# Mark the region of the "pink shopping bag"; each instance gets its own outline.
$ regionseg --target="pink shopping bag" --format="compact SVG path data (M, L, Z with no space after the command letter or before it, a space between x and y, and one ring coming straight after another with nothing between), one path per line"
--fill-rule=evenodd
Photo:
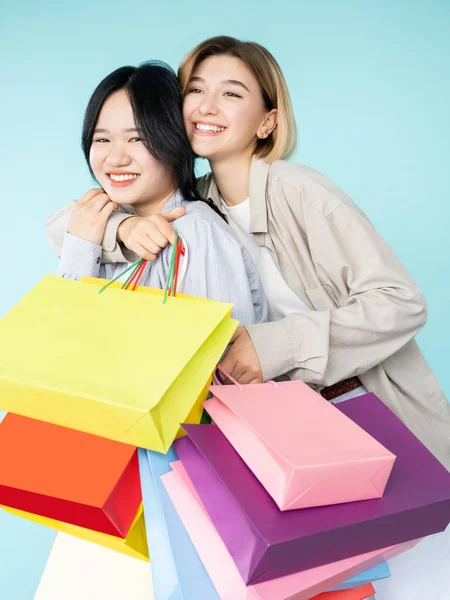
M286 510L350 502L382 497L387 482L396 456L354 422L301 381L286 382L246 385L214 385L209 388L215 397L204 403L205 408L228 440L275 501L281 510Z

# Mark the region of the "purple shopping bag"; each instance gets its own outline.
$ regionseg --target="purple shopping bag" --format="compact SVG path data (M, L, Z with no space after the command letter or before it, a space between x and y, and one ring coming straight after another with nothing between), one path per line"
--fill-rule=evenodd
M282 512L216 426L212 425L184 425L189 437L176 440L175 448L210 516L247 584L271 579L443 531L450 521L450 474L426 448L374 394L368 394L340 404L336 407L359 425L398 457L383 498L330 506L315 507ZM213 469L223 485L212 485L205 464Z

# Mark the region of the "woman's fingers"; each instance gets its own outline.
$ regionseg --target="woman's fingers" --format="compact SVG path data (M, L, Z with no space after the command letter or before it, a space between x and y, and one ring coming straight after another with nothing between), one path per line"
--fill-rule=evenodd
M124 242L129 249L141 255L137 250L137 245L145 252L155 256L159 255L162 249L169 244L174 244L175 240L175 231L169 221L179 217L174 216L174 210L170 213L155 215L130 222L131 227ZM146 260L153 260L156 258L148 259Z
M73 207L69 223L69 227L68 231L73 235L97 244L101 244L104 234L108 218L118 205L110 200L101 188L95 188L87 192Z
M112 203L108 195L104 193L100 193L102 194L97 194L89 199L89 200L85 202L84 206L88 207L90 210L100 212L106 205ZM113 204L117 206L116 203Z
M174 209L161 215L168 223L170 223L177 219L186 214L186 209L183 207L178 207Z
M142 224L142 233L144 237L152 243L159 247L159 251L167 246L170 242L171 236L173 231L173 238L175 237L175 233L173 229L165 219L162 219L162 221L153 220L144 220ZM161 226L162 222L170 229L168 230L163 227L161 231Z
M81 205L89 202L96 196L100 194L104 194L104 190L101 188L93 188L89 190L76 202Z
M171 224L175 220L183 216L186 212L185 207L180 207L163 214L153 215L149 217L131 217L123 221L118 228L117 238L129 249L147 260L154 260L167 245L175 243L176 232ZM95 200L95 196L92 202L101 202L101 199ZM146 257L150 255L154 256L151 259ZM146 253L145 258L142 253Z
M100 211L101 213L106 219L107 220L115 210L117 210L119 206L118 204L112 201L110 201L105 203L103 207Z
M172 221L180 217L174 216L175 211L170 211L169 213L159 214L152 217L152 223L155 227L159 233L159 235L163 237L165 241L166 246L169 242L172 246L175 242L176 233L171 223ZM185 211L184 207L182 210Z
M220 366L232 377L240 383L257 383L263 380L262 372L258 357L250 337L245 327L239 327L236 331L232 339L232 343Z
M140 257L150 262L155 261L158 256L158 254L154 254L150 252L143 246L140 243L136 242L133 245L133 247L129 247L130 251L131 250Z

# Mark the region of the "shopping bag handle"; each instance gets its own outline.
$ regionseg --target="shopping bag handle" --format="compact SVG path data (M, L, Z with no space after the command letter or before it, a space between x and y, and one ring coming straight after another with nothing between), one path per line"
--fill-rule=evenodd
M168 295L176 295L177 286L181 284L186 274L188 259L188 249L185 241L177 232L170 261L170 268L166 280L163 298L163 304L165 303L170 289L172 293ZM142 258L139 258L116 276L115 278L109 281L99 289L98 294L100 294L126 273L130 271L132 272L122 286L121 289L128 289L135 290L146 268L148 261ZM182 254L184 257L183 265L179 273L179 262ZM180 252L176 252L180 244Z
M219 365L218 365L215 370L213 375L214 383L217 385L223 385L223 384L219 379L217 375L217 371L223 375L233 384L241 391L244 389L242 385L230 375Z
M215 369L213 376L214 383L217 385L223 385L219 378L217 374L218 372L225 377L241 391L245 388L235 379L230 375L219 365ZM271 380L266 383L273 385L277 390L279 386L275 381Z

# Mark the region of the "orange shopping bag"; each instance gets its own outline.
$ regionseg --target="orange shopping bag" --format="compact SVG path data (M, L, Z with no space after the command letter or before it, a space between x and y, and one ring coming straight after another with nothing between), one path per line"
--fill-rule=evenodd
M0 504L19 510L122 538L126 538L142 501L137 453L136 448L132 446L63 427L9 413L0 424L0 454L3 458L0 464Z

